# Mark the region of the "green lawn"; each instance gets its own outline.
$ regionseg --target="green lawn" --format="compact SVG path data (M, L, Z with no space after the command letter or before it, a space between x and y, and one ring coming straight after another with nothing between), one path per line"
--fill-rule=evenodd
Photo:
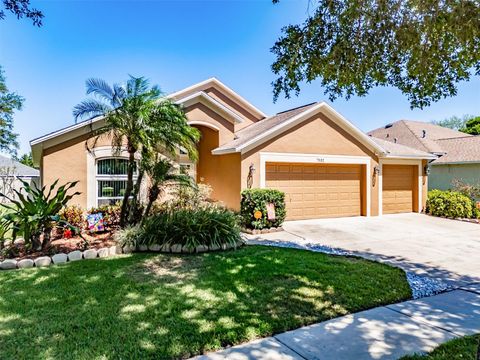
M475 360L480 359L480 334L475 336L468 336L452 340L441 345L428 354L424 355L416 355L403 357L401 360Z
M7 359L33 358L44 359L72 359L184 358L207 351L284 331L360 310L408 299L411 294L403 271L381 264L355 258L336 257L307 251L257 246L249 246L236 251L198 255L169 255L139 254L79 262L47 268L0 272L0 357Z

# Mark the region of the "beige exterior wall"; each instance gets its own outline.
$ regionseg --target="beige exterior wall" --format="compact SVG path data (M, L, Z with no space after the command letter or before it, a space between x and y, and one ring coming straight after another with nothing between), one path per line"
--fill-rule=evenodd
M249 172L249 168L252 163L256 170L254 174L252 187L260 187L260 152L279 153L337 155L360 157L370 157L370 173L372 178L374 173L373 169L378 164L378 160L373 152L323 114L316 114L310 119L280 135L243 154L241 164L241 186L244 190L247 186L246 180ZM370 215L378 215L378 182L374 182L371 178L370 192L371 196L370 201ZM366 197L365 192L361 197Z
M50 186L56 179L60 179L59 184L63 184L67 182L75 181L79 181L76 187L71 190L81 192L81 194L75 197L70 201L70 205L78 205L84 208L87 208L87 186L88 182L87 175L87 159L88 153L86 141L89 137L85 135L48 148L43 150L43 155L41 163L41 177L42 185ZM93 138L88 141L88 148L107 146L111 145L111 138L106 136L98 139L94 145Z
M240 154L212 155L211 151L217 147L219 143L219 132L204 126L196 126L201 132L201 139L199 143L199 160L196 167L196 171L197 183L206 184L212 186L212 199L223 202L225 206L237 210L239 209L241 188L240 183Z
M200 121L208 123L215 127L219 128L219 144L223 144L233 140L234 138L234 124L221 116L206 106L200 103L199 103L186 108L185 111L187 117L189 121Z

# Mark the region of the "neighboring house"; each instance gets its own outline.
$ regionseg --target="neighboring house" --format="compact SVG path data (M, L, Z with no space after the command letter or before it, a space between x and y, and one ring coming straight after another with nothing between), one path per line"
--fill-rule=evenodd
M480 185L480 136L475 136L429 123L405 120L400 120L368 133L370 135L393 143L406 145L419 150L431 153L437 158L430 162L429 189L439 189L444 190L452 188L452 183L457 180L473 185Z
M201 130L198 163L193 163L181 155L179 159L180 166L189 170L197 182L212 185L212 198L235 210L239 208L241 190L249 187L276 188L286 192L287 219L302 219L327 217L380 215L384 213L422 211L424 206L428 181L425 169L427 161L437 157L423 151L369 137L324 102L310 104L268 116L219 81L213 78L172 94L168 96L184 107L190 125ZM98 118L71 126L30 141L34 162L41 166L42 184L51 184L57 177L62 182L80 180L77 190L83 193L73 200L84 208L121 198L126 178L125 153L119 158L114 158L109 140L102 139L93 151L87 151L85 145L93 129L100 127L103 120Z
M0 192L13 199L17 199L17 196L14 190L22 191L23 187L22 180L30 184L34 183L39 184L40 182L40 174L39 170L32 168L10 158L0 155ZM9 202L6 198L0 196L0 203L4 203Z

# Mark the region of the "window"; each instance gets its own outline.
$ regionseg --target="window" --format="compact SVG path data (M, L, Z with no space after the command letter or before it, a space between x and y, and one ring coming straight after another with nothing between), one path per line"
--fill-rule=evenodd
M125 193L126 186L127 182L128 160L123 158L105 158L97 161L97 205L112 204L122 199Z

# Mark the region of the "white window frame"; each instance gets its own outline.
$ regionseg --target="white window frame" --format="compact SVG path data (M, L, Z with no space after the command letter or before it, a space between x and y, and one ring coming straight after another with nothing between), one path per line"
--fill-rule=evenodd
M128 157L116 156L110 156L106 157L97 158L95 162L96 184L96 206L100 206L99 201L104 200L114 200L119 201L123 199L123 196L113 196L109 197L99 196L99 181L128 181L128 174L98 174L98 166L99 162L103 160L120 159L128 161ZM134 176L137 175L135 171Z
M118 154L114 152L112 146L104 146L100 147L97 147L91 150L86 150L87 164L87 208L98 207L98 182L97 165L98 161L107 158L124 158L128 159L129 155L128 151L124 147ZM101 178L107 180L111 177L116 177L116 175L104 175L109 178ZM135 159L138 161L140 158L139 154L135 154ZM120 179L117 176L116 180ZM121 175L122 177L125 175Z

